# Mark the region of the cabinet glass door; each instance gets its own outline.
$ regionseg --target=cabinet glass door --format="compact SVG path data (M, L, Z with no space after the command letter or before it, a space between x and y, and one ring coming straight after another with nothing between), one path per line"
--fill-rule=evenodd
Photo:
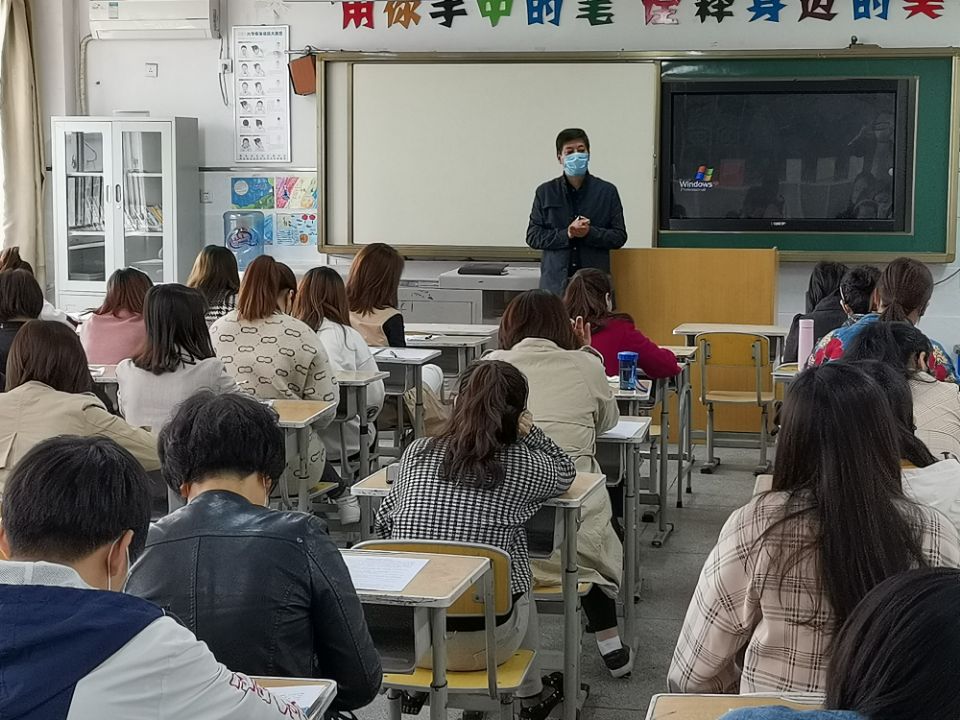
M166 178L172 171L167 160L169 149L169 126L164 123L122 123L119 129L118 170L122 185L119 204L122 210L122 235L120 265L136 268L147 274L155 282L164 282L164 240L168 233L168 219L164 212L172 208L167 187L173 178Z
M66 257L63 268L66 284L78 287L91 287L83 283L103 283L113 266L108 260L112 225L110 203L110 174L111 141L109 124L87 124L64 127L57 140L66 186L64 199L57 212L62 216L58 221L66 228Z

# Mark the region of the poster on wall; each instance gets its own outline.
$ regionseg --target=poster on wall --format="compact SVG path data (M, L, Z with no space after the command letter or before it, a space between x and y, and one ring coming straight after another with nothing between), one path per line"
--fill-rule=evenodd
M235 130L234 137L236 162L291 162L290 85L286 52L289 48L289 26L262 26L234 26L233 31L233 46L235 93Z

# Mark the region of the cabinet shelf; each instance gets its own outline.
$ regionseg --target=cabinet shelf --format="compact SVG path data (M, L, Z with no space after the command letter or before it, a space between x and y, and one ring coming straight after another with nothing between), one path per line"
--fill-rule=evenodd
M93 230L73 229L69 229L68 232L68 236L72 237L83 236L105 236L105 231L101 230Z
M66 174L67 177L103 177L104 173L102 171L98 172L71 172Z
M105 241L100 241L96 242L84 243L73 245L68 246L68 251L72 251L89 249L96 248L101 248L105 246Z
M128 170L126 173L127 175L132 177L153 178L161 178L163 177L162 173L157 172L153 172L133 171Z
M128 237L163 237L164 234L163 231L128 231L124 230L124 235Z

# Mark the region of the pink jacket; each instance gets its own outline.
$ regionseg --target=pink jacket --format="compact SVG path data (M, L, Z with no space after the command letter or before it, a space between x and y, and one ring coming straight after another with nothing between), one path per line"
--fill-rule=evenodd
M607 376L618 376L619 370L618 352L629 351L638 353L638 367L648 377L655 379L671 377L679 373L680 369L675 356L671 351L660 347L637 330L631 320L615 317L608 320L602 328L593 330L591 346L603 356Z
M114 365L125 359L133 357L140 350L146 339L145 326L142 315L130 313L124 313L119 317L110 314L104 315L91 315L80 325L79 336L90 364Z

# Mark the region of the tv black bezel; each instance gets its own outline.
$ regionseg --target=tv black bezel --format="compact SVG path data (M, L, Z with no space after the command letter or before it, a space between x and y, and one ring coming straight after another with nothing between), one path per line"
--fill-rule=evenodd
M730 80L664 80L661 87L661 118L660 155L662 162L658 181L660 230L695 232L861 233L909 233L913 227L914 161L916 134L916 82L908 78L810 79L773 79L758 78ZM674 96L696 94L745 94L860 93L864 92L893 92L896 96L896 127L897 169L894 176L894 187L904 187L904 192L894 194L894 218L888 219L715 218L672 218L674 173L672 163L673 119Z

